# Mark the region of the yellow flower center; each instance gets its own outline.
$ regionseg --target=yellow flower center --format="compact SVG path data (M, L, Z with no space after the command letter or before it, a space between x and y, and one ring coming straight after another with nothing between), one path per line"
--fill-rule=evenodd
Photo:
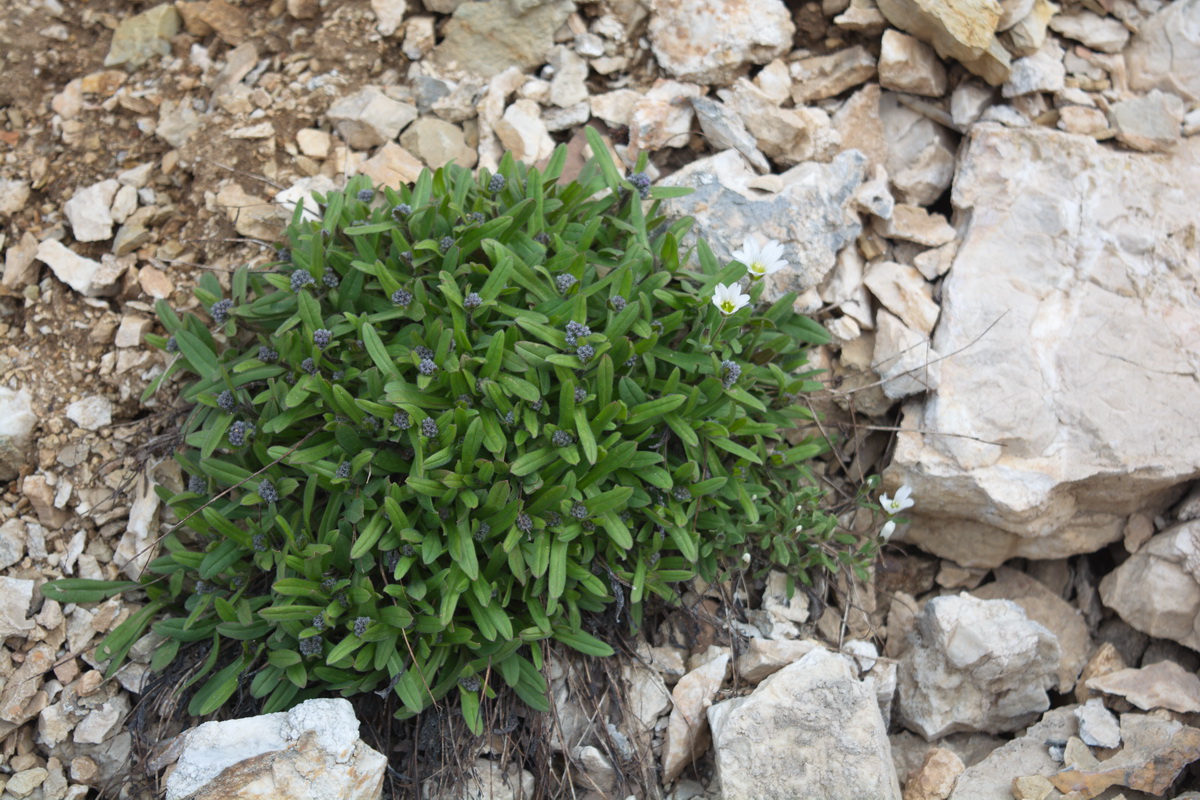
M727 299L720 302L720 310L726 314L732 314L736 309L736 304L731 300Z

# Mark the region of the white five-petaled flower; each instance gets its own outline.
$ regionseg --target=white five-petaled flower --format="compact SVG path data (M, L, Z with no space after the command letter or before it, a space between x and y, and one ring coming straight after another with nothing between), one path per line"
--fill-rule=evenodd
M716 284L712 301L722 314L728 316L749 304L750 296L741 292L740 286L736 284L730 285Z
M912 489L908 484L902 486L897 490L894 498L889 498L887 494L880 495L880 503L884 512L891 516L903 511L913 506L915 502L911 499Z
M896 525L895 521L889 519L883 526L880 532L880 537L884 542L888 541L895 531Z
M783 258L783 246L775 240L768 240L765 245L760 245L754 238L746 238L742 248L732 253L732 257L746 266L752 279L756 280L772 274L788 266L788 262Z

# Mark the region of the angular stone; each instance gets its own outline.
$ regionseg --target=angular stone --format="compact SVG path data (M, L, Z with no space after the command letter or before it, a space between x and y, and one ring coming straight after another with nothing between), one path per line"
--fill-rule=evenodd
M474 167L477 161L477 152L467 146L462 128L439 119L426 117L418 120L410 125L401 136L400 144L432 169L437 169L452 161L460 166L468 168Z
M726 649L706 664L684 675L672 690L672 707L661 756L663 783L673 781L693 759L706 751L711 743L711 736L705 712L712 705L712 701L724 680L730 659L730 653Z
M894 93L883 92L879 101L879 114L882 121L882 131L888 146L885 166L900 201L917 206L928 206L936 202L950 186L955 174L955 161L958 144L952 132L921 114L899 103Z
M1060 657L1057 672L1058 691L1065 694L1073 689L1090 653L1091 643L1088 626L1080 611L1030 575L1007 567L1000 567L994 571L995 581L970 591L973 596L986 600L1004 599L1012 601L1021 607L1029 619L1041 624L1053 633L1059 645Z
M628 89L620 89L603 94L592 95L589 99L591 114L611 126L630 126L636 105L641 98L641 93Z
M0 481L9 481L16 477L21 467L31 460L33 453L31 449L33 430L38 420L32 410L30 394L25 390L15 391L5 386L0 386Z
M92 395L69 404L65 412L65 416L77 425L88 430L98 430L111 424L112 418L113 405L107 398L97 395Z
M1101 133L1106 132L1109 128L1107 115L1101 109L1082 106L1068 105L1058 109L1059 117L1056 127L1066 132L1091 136Z
M554 34L576 8L572 0L554 0L524 8L515 0L495 0L485 3L467 2L457 6L442 32L443 41L433 49L432 58L442 68L454 67L482 77L495 76L511 66L529 70L544 63L547 54L554 43Z
M1003 37L1005 50L1015 56L1025 57L1036 53L1046 41L1049 22L1061 8L1050 0L1035 0L1032 11L1005 33ZM993 86L1003 83L1003 79L998 82L992 81Z
M371 7L376 19L376 30L384 37L394 36L400 27L407 10L407 0L371 0Z
M1080 739L1089 746L1111 749L1119 747L1121 743L1119 721L1104 705L1100 698L1091 698L1085 705L1075 709L1075 714L1078 721Z
M1045 777L1041 775L1033 775L1014 778L1012 784L1012 797L1016 800L1045 800L1055 789L1053 784Z
M1111 124L1117 131L1117 139L1133 149L1148 152L1159 152L1171 149L1179 141L1184 109L1181 99L1176 95L1154 90L1144 96L1116 103L1111 106L1109 117Z
M753 79L754 85L766 96L779 106L790 99L792 80L787 66L783 60L775 59L761 69Z
M186 98L178 102L165 98L159 108L159 120L155 129L155 135L174 148L181 148L198 131L203 121L202 117Z
M841 149L857 149L867 157L872 170L885 168L888 162L889 147L880 115L881 92L878 83L870 83L850 96L834 114L832 124L840 139Z
M105 58L104 67L124 65L134 70L154 57L170 55L171 50L169 40L179 32L181 17L172 3L164 3L122 21L114 32L109 51Z
M0 179L0 216L10 217L23 209L27 202L31 191L29 182L12 179Z
M948 79L946 69L930 46L913 37L888 29L883 35L878 66L880 86L887 89L928 96L939 97L946 93Z
M403 129L416 119L417 111L414 106L394 100L375 87L368 87L356 93L338 100L329 109L327 116L350 147L357 149L368 149L395 139Z
M758 683L792 663L798 661L814 649L820 647L820 643L814 640L772 640L756 637L749 639L745 651L735 660L735 671L742 680L752 684Z
M965 771L965 766L959 756L949 749L938 747L929 750L926 754L924 761L916 773L904 785L903 800L945 800L950 794L958 778Z
M306 156L322 161L328 157L332 143L332 138L329 133L318 129L306 128L296 132L296 140L301 152Z
M718 90L718 95L744 122L761 150L766 156L781 165L790 166L809 161L827 161L838 148L838 136L825 112L821 109L800 107L793 109L782 109L747 80L739 79L731 89Z
M790 49L795 29L789 10L780 0L660 0L654 4L648 30L651 46L658 61L664 70L680 80L706 84L724 85L745 74L751 64L764 64L784 54Z
M512 153L514 158L532 164L547 158L552 154L555 144L540 116L538 105L534 101L522 99L516 101L506 109L502 118L495 125L495 132L501 143Z
M1065 37L1081 43L1094 50L1107 53L1119 53L1124 49L1130 38L1129 29L1120 21L1112 17L1099 15L1088 10L1080 8L1069 14L1058 14L1049 21L1049 28Z
M881 233L889 238L905 240L927 247L938 247L956 239L956 231L941 214L932 213L921 207L907 204L896 204L881 228Z
M992 86L999 86L1009 79L1012 66L1012 54L1009 49L1004 46L999 39L993 39L987 49L977 59L960 62L971 72L982 78ZM1020 55L1030 55L1040 47L1042 43L1039 39L1038 45L1020 53ZM1013 31L1017 30L1018 25Z
M280 235L285 222L280 209L273 205L264 198L247 192L236 181L230 181L221 186L216 195L217 208L223 209L229 222L233 223L236 231L242 236L268 241L275 241Z
M1083 797L1094 797L1110 787L1120 786L1161 796L1173 783L1184 767L1200 758L1200 729L1185 726L1177 722L1136 714L1126 714L1121 716L1121 737L1125 744L1119 753L1094 767L1086 769L1067 769L1047 777L1063 793L1080 791Z
M1026 730L1023 736L1014 739L993 750L989 755L968 767L959 778L948 800L1012 800L1012 789L1014 777L1037 775L1048 776L1061 769L1061 764L1052 758L1046 743L1050 741L1064 743L1077 732L1076 720L1071 706L1050 710L1035 724Z
M374 800L380 796L387 762L385 757L365 744L358 736L359 724L348 701L341 699L312 699L288 711L222 722L207 722L184 733L178 762L166 782L166 800L217 800L234 797L282 798L287 797L328 797L343 800Z
M939 308L932 298L932 288L915 268L893 262L883 261L869 265L864 277L864 285L885 307L916 332L925 337L929 336L937 319Z
M1200 269L1200 256L1187 244L1194 219L1187 200L1200 180L1200 140L1183 140L1172 158L1154 159L1113 151L1072 135L1036 128L1016 130L981 124L971 130L955 177L953 203L965 224L954 266L944 282L940 320L932 342L939 352L957 354L943 363L937 398L908 402L892 465L885 473L885 487L910 484L921 501L905 539L964 566L993 567L1013 557L1052 559L1095 550L1120 538L1129 513L1166 508L1181 483L1200 477L1200 466L1187 453L1200 452L1200 428L1183 423L1166 433L1158 420L1174 418L1194 401L1200 366L1188 354L1200 311L1180 301L1184 275ZM1146 593L1170 605L1200 588L1194 583L1172 592ZM1112 398L1138 397L1136 415ZM1154 580L1139 585L1173 585Z
M855 150L841 153L830 164L804 163L778 176L783 187L777 192L764 192L750 187L757 176L736 151L727 151L708 158L694 161L663 181L663 185L693 187L694 194L664 202L664 213L673 217L691 216L697 221L693 232L684 241L691 242L694 235L703 235L721 261L731 260L733 250L741 249L747 230L782 243L789 267L765 279L764 301L770 302L793 290L800 294L820 284L835 266L837 253L856 238L862 229L856 217L846 213L846 207L864 176L865 158Z
M996 93L995 88L973 79L960 81L951 94L950 104L951 118L955 126L964 130L979 119L987 108L995 101Z
M103 241L112 237L113 220L110 209L119 186L117 180L109 179L76 191L64 206L64 211L71 225L74 238L81 242Z
M25 798L41 787L50 774L46 769L38 767L20 771L13 775L7 782L5 786L5 792L15 798Z
M1140 24L1125 53L1125 59L1130 88L1141 91L1159 89L1177 94L1193 104L1200 100L1200 0L1180 0L1162 6L1158 12Z
M885 310L880 310L876 317L876 333L872 365L883 381L882 390L887 397L894 399L936 390L939 383L940 368L937 362L941 355L931 348L928 338L908 327L897 317Z
M1052 633L1039 624L1028 620L1020 606L1005 600L982 601L966 595L936 597L928 602L917 619L916 642L900 661L900 714L905 726L932 740L957 731L1007 732L1026 726L1050 706L1047 690L1054 685L1059 658L1059 649Z
M854 677L848 659L819 648L764 680L751 695L719 703L708 709L708 719L713 732L715 757L722 797L754 797L762 800L819 797L825 800L900 800L899 782L891 759L885 724L872 691Z
M1105 605L1114 610L1131 626L1152 636L1170 639L1195 650L1200 650L1200 520L1193 520L1172 527L1153 537L1125 562L1100 582L1100 596ZM1147 586L1170 586L1172 591L1145 591Z
M892 25L934 46L940 56L967 62L978 58L987 50L994 38L1001 14L1000 4L994 0L877 0L879 9Z
M818 100L836 96L846 90L870 80L876 73L876 60L862 45L841 49L829 55L806 58L793 62L788 69L792 78L791 96L795 104L799 106Z
M668 147L680 148L688 145L694 114L690 100L704 93L699 85L669 80L660 80L635 103L629 124L630 130L629 148L631 153Z
M1135 706L1144 710L1164 708L1181 713L1200 713L1200 677L1171 661L1161 661L1138 669L1125 669L1107 675L1091 678L1088 682L1088 688L1102 693L1123 697Z
M107 296L115 293L115 285L118 275L111 267L96 261L80 256L56 240L48 239L39 244L37 251L37 259L49 266L57 278L79 293L89 297Z
M1048 39L1037 52L1027 57L1018 59L1012 63L1011 71L1007 80L1002 87L1002 96L1006 98L1018 97L1038 92L1054 93L1063 89L1066 72L1063 62L1064 50L1054 39Z
M541 109L541 119L549 132L557 132L575 129L587 122L590 117L590 105L585 101L566 108L560 108L554 107Z
M549 59L549 64L555 71L550 83L549 102L561 108L566 108L588 100L586 81L589 70L587 62L571 49L560 46L552 50Z
M703 131L714 150L733 148L740 152L759 173L766 173L770 171L770 165L755 143L754 137L748 132L740 116L723 104L704 97L693 97L691 101Z
M0 577L0 640L12 636L20 635L33 629L34 621L27 618L32 600L34 581L7 577Z

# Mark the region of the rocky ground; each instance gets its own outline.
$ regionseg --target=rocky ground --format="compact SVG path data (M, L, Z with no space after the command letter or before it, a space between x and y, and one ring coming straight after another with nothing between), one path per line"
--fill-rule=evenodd
M798 311L818 316L835 340L813 354L829 386L812 400L839 441L822 477L848 486L882 470L887 491L910 485L915 503L866 585L834 578L822 592L787 599L778 579L693 589L683 598L690 614L669 617L610 678L626 692L622 712L587 692L586 665L555 663L557 779L526 772L493 737L473 751L475 784L449 796L780 797L992 799L1195 797L1200 747L1200 428L1197 192L1200 163L1200 1L900 0L659 0L517 0L183 1L172 4L35 0L0 13L0 250L0 486L0 800L153 795L147 774L175 763L174 797L236 797L229 784L201 788L224 764L204 750L234 733L205 734L145 762L181 725L155 727L139 702L154 641L142 641L115 680L104 680L93 647L137 606L120 600L65 607L38 593L46 579L134 574L168 519L151 486L179 479L167 460L178 415L170 392L138 402L164 360L143 344L157 299L188 310L198 275L265 260L295 201L361 172L386 185L411 181L424 165L493 166L505 149L532 163L566 141L576 165L586 157L581 126L596 125L626 163L647 150L655 180L697 190L673 203L726 259L748 233L784 242L791 268L772 277L774 292L799 291ZM237 733L249 742L278 741L277 796L289 796L285 774L324 774L347 798L403 789L337 705ZM845 527L873 536L880 520L852 514ZM294 744L314 724L324 749Z

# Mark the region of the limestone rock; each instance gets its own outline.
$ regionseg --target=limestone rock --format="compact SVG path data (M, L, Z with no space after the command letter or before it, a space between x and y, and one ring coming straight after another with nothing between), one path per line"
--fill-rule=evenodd
M823 110L811 108L782 109L747 80L739 79L732 88L718 91L718 96L739 115L759 147L766 156L781 165L790 166L803 162L827 160L837 150L838 137L831 125L829 117Z
M495 0L485 3L467 2L457 6L442 32L443 40L433 49L432 58L436 64L444 68L454 67L482 77L492 77L511 67L529 70L544 63L547 54L554 43L554 34L576 7L571 0L554 0L539 4L520 3L516 0Z
M1059 119L1055 126L1066 132L1091 136L1107 131L1109 128L1107 115L1101 109L1082 106L1068 105L1058 109Z
M394 36L399 29L407 10L407 0L371 0L371 7L376 19L376 30L384 37Z
M27 531L26 524L20 519L15 517L0 525L0 570L4 570L20 561L24 553ZM4 401L0 398L0 410Z
M1181 421L1168 435L1157 420L1172 419L1195 401L1200 365L1189 354L1200 311L1178 299L1190 291L1181 275L1200 270L1200 256L1187 244L1194 219L1187 200L1200 180L1200 140L1183 140L1169 160L1115 152L1075 136L1049 130L976 125L970 133L954 183L953 203L965 224L953 268L946 277L934 348L957 356L943 363L937 398L910 401L905 408L892 467L885 471L885 489L908 483L921 501L905 539L964 566L993 567L1013 557L1051 559L1094 550L1120 538L1129 513L1166 507L1179 483L1200 477L1200 430ZM1138 397L1138 414L1113 405L1113 397ZM1178 605L1184 598L1150 592L1155 601Z
M106 427L111 424L113 407L111 401L102 396L95 395L83 398L70 404L67 408L65 413L66 417L77 425L85 429L94 431Z
M174 771L167 778L166 800L219 800L239 798L262 800L296 797L325 797L338 800L374 800L380 796L387 758L367 746L358 736L359 724L348 701L341 699L313 699L302 703L289 711L221 722L208 722L185 732L181 752Z
M1172 661L1161 661L1138 669L1125 669L1107 675L1091 678L1088 682L1089 689L1123 697L1135 706L1144 710L1163 708L1182 713L1200 713L1200 678Z
M940 56L966 62L978 59L992 43L1000 19L1001 7L997 0L877 0L879 9L892 25L934 46Z
M589 99L591 114L611 126L630 126L635 107L642 96L637 92L629 89L620 89L608 93L592 95Z
M972 78L960 82L951 93L950 104L951 117L954 125L964 130L979 119L987 108L994 102L996 94L995 88Z
M927 206L936 202L950 185L955 173L955 160L958 147L954 134L923 115L899 103L894 93L883 91L879 103L879 114L882 121L882 129L888 148L885 166L900 201L917 206Z
M1089 630L1081 612L1037 580L1025 573L1002 566L993 572L997 580L971 591L972 596L985 600L1005 599L1013 601L1024 610L1028 618L1043 625L1054 634L1060 649L1060 659L1057 670L1058 691L1064 694L1072 690L1088 658L1091 647Z
M477 161L477 153L467 146L462 128L439 119L424 117L411 124L400 137L400 144L432 169L437 169L452 161L460 166L470 168L474 167Z
M1200 520L1192 520L1172 527L1153 537L1125 562L1100 582L1100 596L1105 605L1113 609L1131 626L1152 636L1170 639L1195 650L1200 650ZM1145 591L1148 586L1172 587L1170 591Z
M816 648L821 647L820 643L814 640L773 640L756 637L749 639L745 651L735 660L735 671L742 680L752 684L758 683L787 666L799 660Z
M169 40L179 32L181 19L173 4L164 3L122 21L114 32L109 51L105 58L104 67L123 65L134 70L156 56L170 55L171 49Z
M879 301L909 327L924 337L928 337L932 331L939 312L938 305L932 300L932 288L914 267L883 260L869 266L864 277L864 284Z
M23 634L33 629L34 621L27 618L32 600L34 581L8 577L0 577L0 639Z
M1065 37L1081 43L1094 50L1106 53L1119 53L1124 49L1130 38L1129 29L1117 19L1107 16L1102 16L1085 9L1076 9L1074 13L1056 15L1049 22L1049 28Z
M204 119L186 97L178 102L166 98L159 107L159 119L154 134L174 148L182 147L199 129Z
M36 258L49 266L57 278L79 293L89 297L108 296L116 293L116 285L120 272L112 262L99 262L80 256L56 240L48 239L39 244Z
M1140 26L1125 52L1129 85L1134 90L1160 89L1177 94L1193 104L1200 100L1200 0L1179 0L1164 6Z
M855 46L838 50L828 55L801 59L792 63L788 69L792 78L791 98L799 106L818 100L833 97L872 78L876 73L876 60L862 45Z
M825 800L900 799L899 784L891 758L886 728L872 691L854 677L848 660L819 648L764 680L751 695L719 703L707 711L713 734L716 765L723 797L781 798L819 797Z
M9 217L15 214L24 208L30 195L30 182L11 179L0 179L0 216Z
M764 301L770 302L791 291L801 293L818 285L833 270L838 252L857 237L862 227L854 216L846 212L846 206L864 176L865 158L856 151L845 151L828 164L804 163L778 176L783 187L777 192L763 192L750 187L757 176L736 151L725 151L714 156L692 162L663 181L663 185L693 187L694 194L664 202L664 212L671 217L692 216L696 219L695 234L705 237L720 261L726 261L742 246L747 230L783 243L789 267L765 279ZM690 248L691 237L684 238Z
M693 97L691 102L709 144L716 150L733 148L740 152L759 173L766 173L770 171L770 165L756 145L754 138L747 130L741 118L734 112L723 104L704 97Z
M878 83L869 83L850 96L834 114L832 124L839 138L841 149L857 149L867 157L872 170L884 169L888 161L888 144L880 115L881 92Z
M589 94L585 83L589 70L587 62L571 49L560 46L551 51L549 63L554 70L554 75L550 82L549 102L561 108L566 108L588 100Z
M634 104L629 125L630 129L629 149L631 153L668 147L678 148L688 145L694 114L690 101L704 93L700 85L669 80L660 80Z
M959 778L948 800L1012 800L1012 782L1014 777L1036 775L1048 776L1060 769L1062 765L1050 756L1046 742L1051 741L1064 743L1078 731L1072 705L1051 710L1021 736L995 749L986 757L967 768Z
M541 119L538 106L534 101L522 99L516 101L506 109L502 118L495 125L496 134L505 147L512 152L514 158L533 164L548 157L553 153L555 142L551 139L544 123Z
M1064 88L1066 71L1063 62L1064 50L1054 39L1048 39L1037 52L1027 57L1018 59L1012 63L1010 75L1002 87L1002 95L1006 98L1018 97L1038 92L1056 93Z
M1018 57L1024 57L1036 53L1046 41L1049 22L1061 8L1050 0L1035 0L1032 11L1004 34L1004 48L1010 53ZM990 81L995 86L1004 81Z
M226 218L234 225L236 231L243 236L268 241L275 241L281 234L285 221L279 209L263 198L245 191L236 181L227 181L218 191L215 198L217 208L224 210Z
M391 99L377 88L367 87L356 93L338 100L329 109L327 116L350 147L357 149L369 149L395 139L403 129L416 119L417 111L414 106Z
M764 64L790 50L795 29L789 9L779 0L656 0L652 5L648 33L653 51L663 69L680 80L699 83L724 85L743 75L752 64Z
M15 391L5 386L0 386L0 481L9 481L16 477L21 466L28 462L33 454L31 449L32 435L37 419L32 410L30 394L26 390Z
M1110 123L1117 131L1117 139L1133 149L1148 152L1158 152L1171 149L1179 139L1184 110L1182 102L1177 95L1154 90L1145 96L1114 103L1109 112Z
M904 785L903 800L944 800L950 795L958 778L965 771L965 766L959 756L949 749L938 747L929 750L926 754L924 761L915 774Z
M931 47L913 37L888 29L883 35L878 66L880 86L891 90L935 97L940 97L947 91L947 71Z
M1121 743L1119 721L1103 704L1099 698L1091 698L1086 704L1075 709L1075 713L1078 723L1080 739L1089 746L1113 749L1119 747Z
M887 398L897 399L934 390L939 386L940 366L937 362L941 356L930 345L928 337L915 331L891 313L881 309L876 316L876 332L872 366L883 380L882 389Z
M1020 606L1005 600L982 601L965 594L932 598L918 617L914 645L903 657L900 664L900 715L906 726L931 740L956 731L980 731L995 733L1017 730L1033 721L1050 706L1046 690L1054 686L1060 651L1052 633L1039 624L1028 620Z
M112 238L113 218L109 212L120 184L114 179L108 179L75 191L71 198L64 206L64 211L71 225L74 238L81 242L103 241Z
M693 759L706 751L711 743L711 736L705 712L712 705L712 701L724 680L731 656L727 649L702 667L695 669L682 677L672 691L672 708L662 752L662 779L665 784L674 780Z
M886 217L880 229L881 234L889 238L905 240L927 247L938 247L953 241L956 236L956 231L941 214L933 213L921 207L908 204L896 204L891 214Z
M1112 786L1123 786L1136 791L1162 796L1169 789L1183 768L1200 758L1200 729L1185 726L1178 722L1137 714L1126 714L1121 716L1121 738L1125 745L1118 754L1090 768L1070 768L1048 776L1056 788L1064 793L1078 791L1085 797L1094 797Z

